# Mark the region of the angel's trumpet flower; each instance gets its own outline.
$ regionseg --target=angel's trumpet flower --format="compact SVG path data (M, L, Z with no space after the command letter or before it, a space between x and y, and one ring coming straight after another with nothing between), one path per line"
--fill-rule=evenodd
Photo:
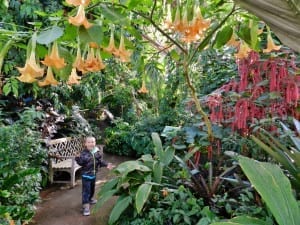
M78 9L77 13L75 17L69 17L69 23L73 24L75 26L79 26L83 25L86 29L89 29L92 25L92 24L88 22L87 18L85 16L85 12L83 4L82 6L81 4L78 8Z
M44 80L43 81L39 81L38 84L41 87L45 86L50 85L56 86L58 83L58 82L54 77L53 72L51 67L48 67L47 72L47 74Z
M25 66L23 68L17 67L18 70L21 74L22 75L16 78L22 82L31 83L37 80L35 79L41 77L42 77L44 73L44 68L40 67L36 60L35 50L36 46L36 34L34 34L31 41L32 45L30 55L26 60Z
M64 61L64 58L62 58L59 56L58 45L57 47L57 42L54 42L50 55L47 55L44 60L45 61L42 61L43 64L48 66L49 67L53 67L57 69L59 69L63 68L66 64Z
M263 50L264 53L268 53L275 50L276 51L277 51L282 47L279 45L275 45L275 44L271 36L271 34L269 31L267 38L267 47L268 48L264 49Z
M104 48L104 52L105 51L112 54L117 54L118 52L118 50L115 45L114 38L114 31L112 28L111 33L110 39L108 47Z
M147 88L146 87L144 79L142 82L142 86L138 91L138 93L145 94L149 93L148 92Z
M82 5L85 6L85 7L89 5L90 1L91 0L66 0L66 3L70 5L78 6Z
M120 59L121 62L128 62L130 61L130 57L132 53L131 51L125 49L124 38L124 37L125 36L121 35L120 43L118 51L118 55Z
M80 79L82 78L78 76L76 70L76 68L72 68L71 75L70 75L68 80L67 83L69 85L80 84Z

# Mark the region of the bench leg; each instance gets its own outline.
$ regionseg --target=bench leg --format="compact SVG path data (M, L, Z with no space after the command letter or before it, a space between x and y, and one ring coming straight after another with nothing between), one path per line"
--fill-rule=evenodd
M53 182L54 172L52 168L50 168L49 171L49 180L52 185Z
M71 171L71 187L73 188L74 187L76 183L75 178L76 172L75 171Z

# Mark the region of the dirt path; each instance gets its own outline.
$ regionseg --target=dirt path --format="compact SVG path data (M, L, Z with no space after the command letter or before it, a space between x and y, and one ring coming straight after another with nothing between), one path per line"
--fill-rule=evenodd
M42 201L37 206L37 211L35 216L32 221L29 225L107 225L108 218L113 205L115 199L111 199L95 214L91 214L91 216L82 216L81 209L81 182L80 177L76 180L77 184L74 188L70 188L67 186L59 184L54 185L46 189L41 192L41 197ZM96 195L102 184L114 175L106 168L101 168L97 175L96 190ZM129 159L125 157L116 156L104 154L104 159L108 162L112 162L115 166Z

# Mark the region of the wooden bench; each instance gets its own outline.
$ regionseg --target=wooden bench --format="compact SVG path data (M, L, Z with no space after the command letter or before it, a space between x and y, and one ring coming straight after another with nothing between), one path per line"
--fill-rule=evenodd
M50 183L70 183L70 187L74 187L76 183L75 180L76 171L82 167L75 162L75 156L82 151L84 147L82 138L66 137L67 138L62 138L45 141L48 148L49 162L49 177ZM57 171L66 172L70 174L70 180L54 180L55 172L59 172Z

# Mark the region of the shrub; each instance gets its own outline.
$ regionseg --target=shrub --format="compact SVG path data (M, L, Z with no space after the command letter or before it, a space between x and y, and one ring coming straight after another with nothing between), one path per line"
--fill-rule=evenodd
M6 126L0 127L0 203L0 217L5 218L9 218L21 222L30 220L34 214L34 205L39 198L39 191L41 187L43 169L42 165L46 158L46 150L42 147L39 133L31 129L34 125L33 121L35 117L30 111L25 111L22 115L20 121L10 126Z

